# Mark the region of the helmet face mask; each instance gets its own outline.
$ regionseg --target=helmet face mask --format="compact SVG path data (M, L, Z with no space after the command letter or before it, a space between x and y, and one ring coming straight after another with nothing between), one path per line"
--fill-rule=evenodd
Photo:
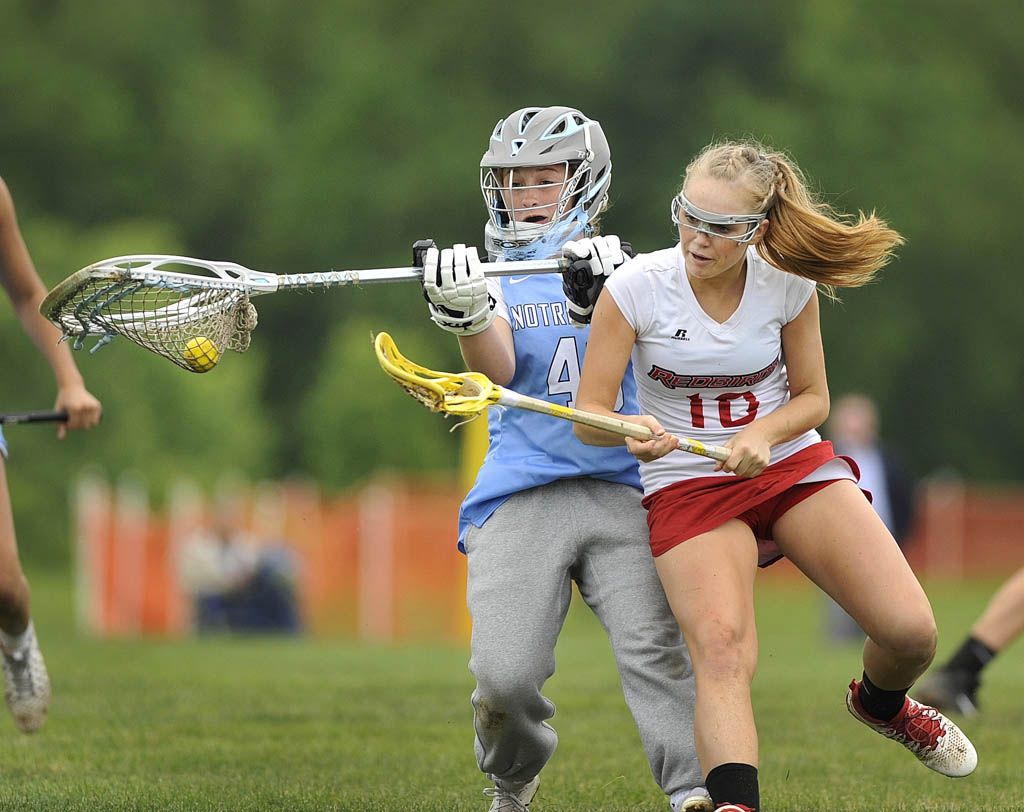
M540 167L481 168L481 188L487 201L490 222L497 227L509 231L512 239L533 239L547 231L549 227L567 217L579 196L576 190L585 184L587 174L582 162L575 162L575 167L565 161Z
M488 252L493 256L537 242L559 225L577 222L577 228L590 234L594 222L606 204L611 175L610 149L599 124L572 107L523 108L498 122L491 136L488 150L481 159L480 186L488 212L485 240Z

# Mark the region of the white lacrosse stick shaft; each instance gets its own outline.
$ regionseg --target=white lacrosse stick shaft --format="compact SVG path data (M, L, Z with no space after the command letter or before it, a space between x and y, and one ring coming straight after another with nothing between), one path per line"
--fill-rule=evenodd
M175 285L201 287L209 289L233 289L244 290L253 295L297 288L322 288L400 282L417 282L422 280L423 271L422 267L405 267L356 270L335 270L320 272L280 275L251 269L233 262L221 262L181 256L155 255L129 255L103 260L90 265L82 272L128 271L132 277L150 285ZM485 276L505 276L558 273L568 266L567 260L551 259L482 264ZM167 269L168 266L197 268L208 272L202 275Z

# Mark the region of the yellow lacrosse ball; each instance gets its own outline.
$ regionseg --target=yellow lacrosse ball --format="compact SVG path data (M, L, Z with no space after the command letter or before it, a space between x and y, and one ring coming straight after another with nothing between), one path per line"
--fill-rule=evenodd
M186 344L183 356L186 363L195 372L206 372L212 369L218 362L220 358L220 353L213 341L204 336L198 336L190 339Z

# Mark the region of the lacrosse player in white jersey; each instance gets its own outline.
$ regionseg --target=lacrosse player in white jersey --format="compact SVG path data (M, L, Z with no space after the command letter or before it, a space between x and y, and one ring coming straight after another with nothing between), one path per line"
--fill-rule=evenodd
M50 682L30 616L30 589L20 564L5 467L8 451L6 442L0 432L0 651L4 676L6 701L18 728L24 732L35 732L45 723L50 697ZM58 387L55 410L68 412L68 421L59 425L58 436L63 438L68 430L93 428L100 420L101 404L85 387L67 344L58 344L61 332L40 314L39 307L46 290L32 263L18 226L14 204L6 184L0 178L0 279L25 330L52 368Z
M573 581L608 633L624 692L655 778L675 810L711 810L692 739L693 678L686 650L650 557L636 461L624 448L590 448L577 441L568 422L522 410L489 409L489 448L478 477L459 512L459 546L468 558L467 600L472 619L470 668L477 681L473 695L476 760L492 782L490 812L528 810L537 791L540 772L554 752L558 737L548 722L556 708L541 690L555 669L554 648L569 606ZM597 218L606 204L611 175L610 150L599 123L570 107L532 107L516 111L496 124L481 162L481 186L489 217L483 237L491 261L558 257L564 248L576 262L564 275L484 278L476 249L462 245L439 251L430 240L414 247L415 264L424 266L424 292L433 322L457 337L466 364L499 384L565 406L574 406L591 309L606 275L626 259L617 236L596 237ZM636 412L633 377L620 375L617 400L628 412Z
M832 297L834 288L862 285L889 261L902 238L872 213L851 221L810 196L800 171L787 157L752 142L711 144L694 159L670 210L681 240L677 246L634 258L609 279L597 304L576 408L612 414L619 382L632 362L641 413L632 419L659 435L649 442L624 441L640 461L655 564L691 652L697 682L696 739L707 787L719 809L759 810L758 745L749 691L758 656L752 590L756 569L785 555L852 615L867 634L861 680L852 681L847 696L848 711L872 729L907 746L929 768L956 778L972 772L978 757L966 736L939 712L906 696L935 654L936 628L929 602L893 538L858 486L856 464L835 454L814 429L826 419L829 407L816 284ZM733 452L725 462L674 452L677 434L728 447ZM575 431L583 441L606 448L623 440L576 424Z

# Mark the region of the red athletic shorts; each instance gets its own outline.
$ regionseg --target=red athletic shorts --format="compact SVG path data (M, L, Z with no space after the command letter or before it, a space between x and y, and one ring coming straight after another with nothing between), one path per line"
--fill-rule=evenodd
M717 527L734 518L744 521L752 530L758 543L759 566L765 567L783 557L773 539L772 528L775 522L792 507L836 480L835 479L799 484L802 479L836 456L831 443L824 440L768 467L755 478L731 476L702 477L681 481L658 490L644 498L650 535L650 546L655 557L687 540ZM845 456L840 458L849 465L855 477L859 479L860 473L855 461Z

